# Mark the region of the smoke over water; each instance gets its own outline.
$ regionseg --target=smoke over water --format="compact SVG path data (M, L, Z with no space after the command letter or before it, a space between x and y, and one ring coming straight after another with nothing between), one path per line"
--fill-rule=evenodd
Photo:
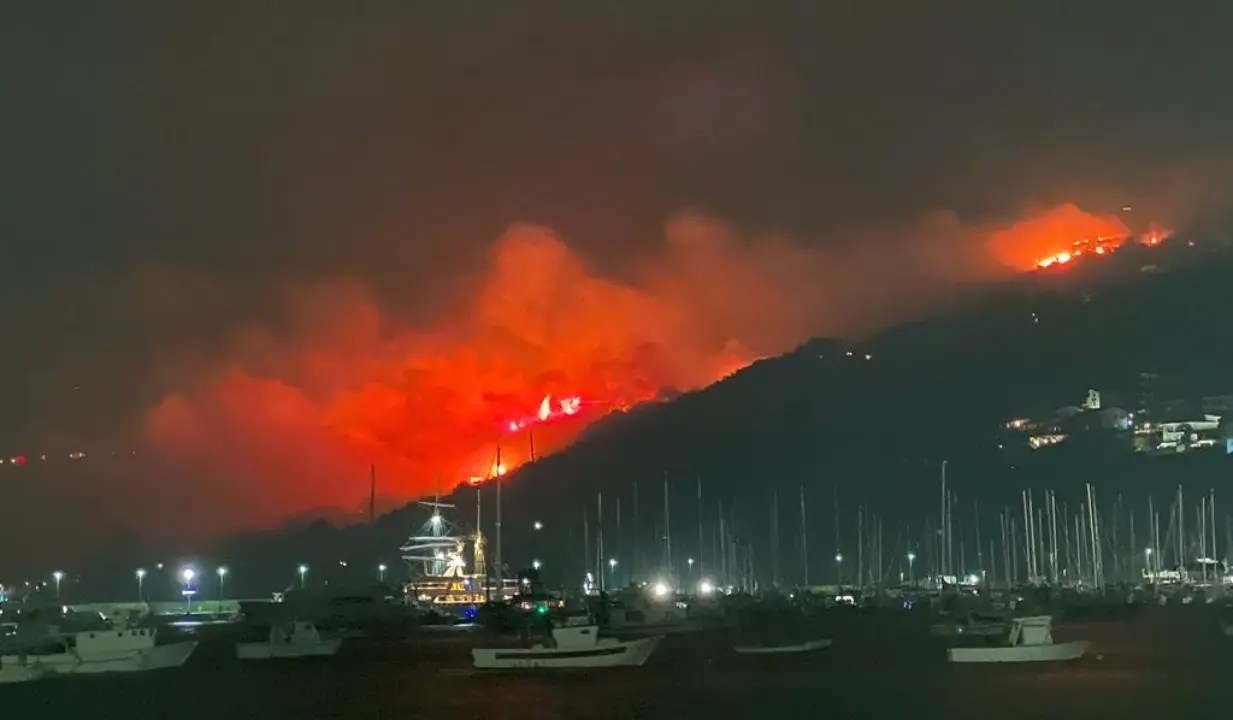
M262 526L312 508L337 507L349 512L364 507L369 464L377 466L380 494L404 499L493 473L498 443L505 467L514 469L534 451L542 455L566 446L590 421L670 391L706 386L760 357L785 352L814 334L853 335L922 313L959 284L984 281L1034 267L1037 261L1090 236L1129 232L1116 217L1094 216L1069 205L1033 214L1017 224L967 227L950 213L937 213L907 227L850 233L841 242L810 246L779 237L748 237L723 222L689 213L667 223L663 251L637 264L630 280L601 277L551 229L514 225L490 247L486 268L466 308L417 327L404 325L398 308L383 307L360 283L340 282L299 289L288 297L296 322L290 333L254 326L236 334L224 356L196 370L147 413L145 453L201 498L197 516L213 518L212 532Z

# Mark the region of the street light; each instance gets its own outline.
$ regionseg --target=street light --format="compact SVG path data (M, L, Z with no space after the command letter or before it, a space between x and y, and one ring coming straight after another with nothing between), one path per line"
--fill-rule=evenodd
M139 602L144 602L144 594L143 590L144 582L144 578L146 575L146 570L142 568L138 568L135 573L137 581L138 589Z
M219 585L218 600L218 610L221 614L222 608L222 602L224 598L225 578L228 573L228 569L224 566L220 566L216 570Z
M842 586L842 577L841 564L843 560L842 554L837 552L834 557L836 565L837 581L837 585Z
M616 586L615 579L615 570L618 564L618 560L614 558L610 558L608 563L610 570L610 581L613 586Z
M542 530L543 528L543 523L539 521L535 521L533 525L533 529L536 531Z
M377 566L379 577L379 582L384 582L384 579L387 568L387 564L382 563Z
M297 569L299 577L301 590L305 588L305 577L308 570L308 566L304 564L300 564Z
M537 571L541 569L542 565L541 560L535 559L532 563L532 568Z
M1145 568L1149 575L1149 576L1153 576L1153 583L1155 580L1153 570L1151 564L1151 557L1153 553L1153 549L1149 547L1144 549L1145 563Z
M183 580L184 586L182 593L185 599L186 604L185 609L185 615L191 613L191 599L195 592L191 586L192 581L197 575L196 571L191 567L187 567L181 570L181 576Z
M914 584L914 573L913 569L916 556L915 552L909 551L907 554L907 558L909 565L909 584Z
M692 578L692 569L694 565L694 560L692 557L687 559L687 564L689 572L690 577Z
M57 600L59 599L61 594L61 582L64 577L64 573L58 570L51 573L55 583Z

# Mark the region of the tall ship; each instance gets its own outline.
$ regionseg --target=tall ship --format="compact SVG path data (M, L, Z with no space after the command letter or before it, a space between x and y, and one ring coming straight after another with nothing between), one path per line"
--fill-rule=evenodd
M400 549L402 559L408 563L410 579L406 586L407 596L412 602L456 612L491 601L507 600L518 592L518 578L493 576L485 560L485 540L480 527L478 492L477 488L477 519L475 531L469 534L448 519L443 511L454 510L455 505L441 502L439 494L431 501L421 501L417 504L429 510L429 516L416 535L411 536ZM468 568L468 555L471 561Z

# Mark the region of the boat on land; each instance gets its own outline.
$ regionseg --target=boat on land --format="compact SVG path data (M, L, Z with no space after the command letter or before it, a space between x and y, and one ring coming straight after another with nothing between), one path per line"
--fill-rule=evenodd
M598 637L598 625L588 624L553 628L551 641L528 648L478 648L472 650L474 667L478 669L551 669L617 667L633 667L643 665L661 641L661 636L629 640Z
M1037 662L1057 662L1075 660L1083 656L1092 644L1088 641L1074 641L1063 643L1054 643L1051 632L1052 617L1047 615L1012 619L1009 633L1004 644L988 646L953 647L948 650L949 662L962 663Z
M735 652L739 654L796 654L810 652L831 647L832 639L817 639L810 641L797 643L766 645L739 645L734 647Z
M51 629L42 637L32 642L23 643L20 649L0 657L0 667L18 677L25 668L40 677L49 674L83 674L148 671L182 666L197 648L197 642L192 640L163 644L157 643L157 631L153 628L117 628L113 629L60 634Z
M263 642L245 642L236 644L236 656L242 660L251 660L333 656L339 651L343 638L339 636L323 637L316 626L306 621L294 621L270 626L268 639Z

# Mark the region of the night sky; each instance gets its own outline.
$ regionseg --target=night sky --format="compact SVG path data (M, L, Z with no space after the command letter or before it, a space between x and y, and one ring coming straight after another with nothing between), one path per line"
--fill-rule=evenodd
M977 250L992 231L1069 202L1097 217L1134 207L1122 220L1137 233L1153 220L1180 229L1226 211L1232 172L1233 82L1226 51L1233 8L1226 3L978 3L862 2L730 3L637 1L614 3L317 3L27 2L0 10L0 332L0 455L30 457L24 468L0 467L10 498L0 510L0 543L18 538L49 518L93 518L63 541L71 546L130 529L160 537L206 537L318 506L361 503L369 461L390 468L388 494L399 499L443 476L451 486L499 424L535 414L542 397L578 394L593 414L653 396L662 386L699 386L758 356L786 350L815 332L861 333L901 318L903 305L1008 270ZM76 466L33 468L40 452L58 458L88 450ZM194 507L189 520L155 519L154 505ZM452 450L445 459L424 454L448 430Z

